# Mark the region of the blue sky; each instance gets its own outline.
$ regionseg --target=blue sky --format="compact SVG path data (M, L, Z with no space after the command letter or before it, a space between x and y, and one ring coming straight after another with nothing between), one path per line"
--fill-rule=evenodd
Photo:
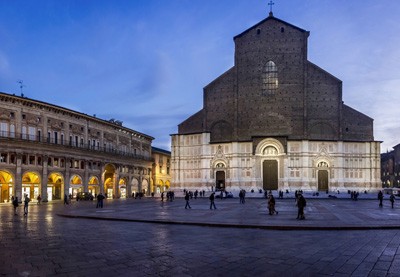
M59 105L107 120L113 118L123 121L124 126L155 137L153 146L170 150L170 134L177 132L177 125L202 108L203 88L233 65L234 51L233 37L267 17L270 10L266 0L81 0L77 1L65 0L0 0L0 92L21 94L17 80L23 79L25 86L23 90L26 97ZM306 30L310 31L308 59L343 81L343 99L346 104L374 118L374 139L382 142L382 153L400 142L399 108L400 92L400 0L275 0L273 8L274 16Z

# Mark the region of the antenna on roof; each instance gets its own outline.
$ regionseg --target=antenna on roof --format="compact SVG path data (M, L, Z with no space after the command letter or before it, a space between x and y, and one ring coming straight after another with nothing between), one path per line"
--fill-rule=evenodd
M25 87L27 86L23 84L23 80L18 80L17 82L19 85L21 93L21 97L24 97L23 91L23 87Z

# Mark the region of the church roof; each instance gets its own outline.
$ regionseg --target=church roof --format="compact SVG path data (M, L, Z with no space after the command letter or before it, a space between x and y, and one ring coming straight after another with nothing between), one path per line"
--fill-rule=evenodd
M270 13L268 17L251 27L239 34L234 37L234 40L242 36L251 30L262 24L267 21L272 20L274 20L286 25L294 28L302 32L307 32L308 34L308 31L307 31L289 23L282 20L278 18L274 17L272 13Z

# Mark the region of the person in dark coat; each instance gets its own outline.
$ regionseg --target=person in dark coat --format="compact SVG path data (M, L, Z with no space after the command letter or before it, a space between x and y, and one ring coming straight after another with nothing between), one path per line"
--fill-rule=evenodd
M25 194L24 203L24 216L27 216L28 214L28 207L30 200L30 199L27 194Z
M379 207L383 207L382 200L383 202L383 195L382 191L379 191L378 196L379 203Z
M15 197L12 201L12 202L14 209L14 214L17 215L17 209L19 205L18 201L18 197Z
M190 196L188 192L186 192L185 198L186 202L185 209L189 208L190 210L191 208L191 207L189 203Z
M302 194L300 194L302 193L298 194L297 207L298 205L298 212L297 219L304 220L305 218L304 213L304 209L306 206L306 200Z
M269 197L268 203L269 215L273 215L274 213L278 214L278 213L275 209L275 199L273 195L271 194Z
M210 208L211 210L213 206L215 210L216 209L217 209L215 205L215 201L214 203L215 198L215 194L214 192L212 193L211 194L209 198L210 202Z
M103 202L105 198L105 196L102 196L104 195L100 192L97 196L97 203L96 208L103 208Z
M390 195L390 199L392 210L394 207L395 197L393 193Z

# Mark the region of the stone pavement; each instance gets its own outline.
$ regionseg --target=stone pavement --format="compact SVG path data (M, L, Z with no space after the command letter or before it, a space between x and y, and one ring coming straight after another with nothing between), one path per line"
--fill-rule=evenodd
M103 209L96 209L94 202L78 202L66 207L59 203L36 205L31 203L28 217L23 216L21 206L17 217L13 213L11 205L0 204L0 276L7 276L400 276L400 230L397 224L400 208L391 209L387 200L383 208L379 208L377 200L352 201L348 200L308 200L306 213L307 219L303 221L296 221L296 209L293 199L277 200L278 215L269 216L266 211L266 202L262 199L248 199L245 205L240 205L238 199L216 200L217 210L209 210L207 199L191 200L192 209L185 210L183 198L163 204L157 199L129 199L125 200L107 200ZM298 230L302 226L336 227L329 230L308 230ZM229 224L224 229L216 226L223 223ZM163 224L151 223L160 220ZM347 231L341 227L350 227Z
M246 204L239 204L239 199L215 199L217 210L209 210L209 201L207 197L190 200L191 209L184 210L185 202L181 197L172 202L162 202L156 198L131 199L111 201L107 200L103 209L95 209L95 202L72 203L78 204L79 208L66 209L58 215L69 217L115 220L172 224L225 227L252 228L287 230L349 230L372 229L400 229L400 205L396 203L395 208L391 209L389 200L385 200L383 209L378 207L378 200L365 200L352 201L348 199L307 199L307 207L305 208L306 220L297 220L297 208L293 198L276 199L276 209L280 214L271 216L268 213L267 200L259 198L246 199Z

